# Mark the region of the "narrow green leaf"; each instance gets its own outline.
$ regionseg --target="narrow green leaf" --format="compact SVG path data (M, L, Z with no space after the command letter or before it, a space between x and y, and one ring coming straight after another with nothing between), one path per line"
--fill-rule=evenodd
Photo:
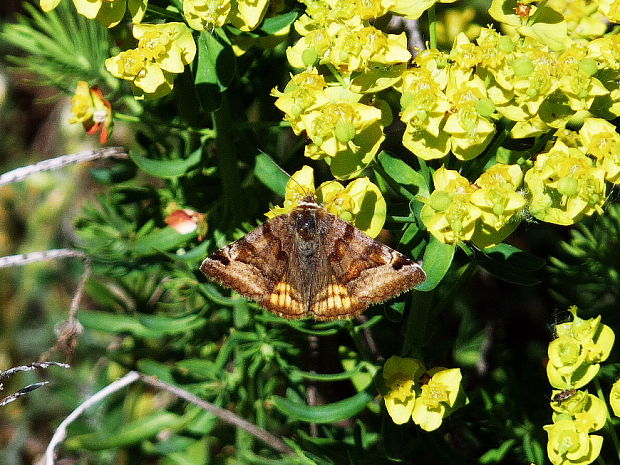
M300 403L278 396L273 396L271 399L277 409L291 419L313 423L318 423L322 424L340 421L350 418L362 411L373 398L373 396L365 391L362 391L355 395L344 400L325 405L315 406L310 406Z
M513 438L505 441L496 449L491 449L481 456L479 460L481 464L494 463L501 463L504 458L505 458L507 453L513 448L517 440Z
M260 153L256 156L255 161L254 174L262 183L279 196L284 197L286 185L289 179L289 177L270 156L265 153Z
M140 168L150 174L158 177L167 178L175 178L183 175L199 164L202 158L202 150L200 147L185 159L171 159L167 160L163 159L159 160L148 158L134 153L130 153L130 157L136 164Z
M312 381L330 382L339 381L349 379L355 375L360 372L360 371L364 365L359 363L355 368L345 372L330 374L322 374L313 372L309 372L300 370L293 370L293 374L297 375L305 379L314 380Z
M453 259L455 248L453 245L443 243L431 235L431 239L425 250L423 262L423 268L427 276L427 280L415 288L418 290L423 291L429 291L435 288L443 278L449 269Z
M197 315L175 319L170 317L135 314L131 315L114 314L96 311L82 310L78 314L78 319L85 327L105 332L118 334L127 333L143 338L159 338L165 335L183 333L192 329L198 328L204 325L207 321Z
M152 315L136 314L136 318L147 328L156 331L168 334L172 334L185 332L202 327L206 324L206 319L199 314L194 314L181 317L175 317Z
M299 11L291 11L284 14L268 18L265 19L258 30L268 35L272 35L280 31L285 27L291 24L296 20L299 15Z
M166 429L173 428L180 426L186 419L177 415L167 412L157 412L150 415L135 420L127 424L118 430L107 432L100 432L81 435L71 438L65 441L66 447L73 450L87 449L88 450L100 450L123 447L141 442L152 437Z

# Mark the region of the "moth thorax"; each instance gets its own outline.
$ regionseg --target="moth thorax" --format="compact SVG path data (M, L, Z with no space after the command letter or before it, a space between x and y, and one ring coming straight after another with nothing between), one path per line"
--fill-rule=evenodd
M314 242L318 231L318 224L315 209L310 209L306 210L302 210L297 212L295 216L295 232L302 242Z

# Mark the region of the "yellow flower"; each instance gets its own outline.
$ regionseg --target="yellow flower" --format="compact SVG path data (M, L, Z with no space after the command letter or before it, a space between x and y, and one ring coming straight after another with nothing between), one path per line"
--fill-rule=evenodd
M599 0L599 11L608 18L611 22L616 23L620 23L620 0Z
M390 8L392 12L404 17L407 19L416 20L427 10L436 3L452 3L457 0L420 0L416 1L406 0L396 0L394 7Z
M450 141L451 149L455 156L461 160L469 160L479 155L486 147L491 140L495 131L495 124L490 120L495 110L493 102L488 98L484 82L479 77L475 76L463 83L461 79L462 74L455 69L449 80L446 92L447 97L451 104L451 111L442 130L450 135Z
M231 8L231 4L230 0L183 0L183 13L186 20L190 27L196 30L209 30L214 28L223 26L227 21Z
M579 318L576 313L578 309L573 306L568 309L573 315L573 321L560 324L555 327L557 338L550 343L548 349L549 361L547 365L547 374L551 385L558 389L578 389L591 381L600 369L600 362L606 360L610 353L615 339L615 334L610 327L601 323L600 316L586 320Z
M607 121L599 118L586 118L582 127L578 132L588 153L596 159L596 166L605 170L605 180L616 184L620 182L620 136L616 130L616 127Z
M609 92L598 79L593 76L598 72L598 65L595 59L587 56L587 49L583 46L573 45L558 57L559 88L568 99L568 103L571 109L576 111L589 109L596 97L609 94Z
M315 196L317 201L329 212L351 223L371 237L376 237L382 229L386 216L386 203L378 187L365 177L356 179L345 187L336 181L328 181L323 183L315 191L313 169L305 165L302 169L293 174L287 183L283 207L275 207L265 215L269 218L289 213L295 208L303 198L309 195Z
M551 425L543 426L548 434L547 454L550 460L553 465L586 465L593 462L599 455L602 447L603 437L596 435L590 435L586 432L580 430L575 422L569 419L565 419Z
M332 87L325 90L330 93L330 101L316 109L301 115L302 123L311 142L305 146L305 156L314 159L324 159L330 166L332 174L339 179L350 179L359 175L364 168L374 159L385 136L383 129L383 122L384 116L380 108L356 102L362 97L341 88Z
M570 417L576 424L578 430L588 433L600 430L605 425L607 418L607 408L604 401L593 395L583 391L578 391L572 390L571 395L568 399L560 401L552 401L550 404L554 411L552 419L554 423ZM567 391L553 391L554 396Z
M620 417L620 379L613 384L611 391L609 399L612 410L615 416Z
M606 26L604 18L597 10L598 2L593 2L590 0L550 0L547 5L562 14L567 23L568 37L589 39L602 36L605 32Z
M396 356L392 356L386 362L383 369L383 377L387 386L389 391L384 397L385 405L389 415L396 424L403 424L409 421L413 410L416 398L416 393L413 389L414 385L423 373L424 369L423 365L417 360L410 358L403 358Z
M118 24L123 17L127 8L129 9L132 17L132 22L139 23L142 19L146 10L148 0L73 0L77 12L89 19L96 19L105 26L110 28ZM41 4L43 11L49 11L57 6L59 2L58 0L41 0Z
M471 196L475 189L471 185L468 180L461 176L458 172L441 167L433 175L435 190L428 199L420 199L425 203L421 212L421 219L431 233L442 242L454 244L459 241L471 239L478 219L481 215L481 209L470 202Z
M520 165L508 165L496 164L483 173L474 184L480 188L471 194L471 203L479 207L481 211L481 221L472 238L473 242L480 247L488 247L499 243L511 233L518 225L521 219L514 216L525 208L526 201L525 196L516 190L520 187L523 177Z
M75 93L71 100L72 106L72 116L70 120L70 124L81 123L88 134L94 134L100 131L100 142L103 144L107 142L112 123L112 109L108 100L104 98L103 93L99 87L95 86L89 88L88 83L84 81L80 81L77 85Z
M425 68L413 68L402 74L402 83L400 89L402 93L401 102L402 111L400 119L407 124L403 138L403 145L419 157L426 160L444 157L450 151L449 134L441 130L446 114L450 109L450 104L439 83L434 80L432 71Z
M47 12L51 11L57 7L61 0L40 0L40 5L41 9L45 12Z
M270 95L278 98L274 105L285 113L285 120L289 121L294 132L298 135L305 130L301 116L305 113L315 110L328 102L328 95L323 91L327 88L327 84L323 76L314 68L302 72L293 76L286 86L283 92L274 89Z
M131 81L135 93L143 97L145 93L150 97L160 97L172 91L174 73L182 73L185 65L189 64L194 59L196 52L196 46L189 28L182 23L173 22L155 25L133 25L133 36L138 39L138 48L128 50L106 60L105 65L107 70L116 77Z
M596 211L602 212L602 206L605 200L605 171L594 166L593 161L576 148L567 147L563 142L557 141L549 151L538 155L533 167L525 173L525 182L529 190L529 209L533 216L543 221L564 225L573 224L585 215L590 216Z
M461 392L461 382L462 376L459 368L449 369L439 367L431 369L427 374L429 380L421 386L421 394L416 398L412 412L412 417L413 421L426 431L432 431L438 428L441 424L443 418L450 414L456 404Z

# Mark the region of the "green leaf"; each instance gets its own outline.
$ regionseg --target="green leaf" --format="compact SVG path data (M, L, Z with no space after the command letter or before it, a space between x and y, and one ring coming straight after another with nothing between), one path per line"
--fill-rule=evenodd
M172 369L169 365L149 359L142 359L137 361L137 365L138 369L144 374L157 377L157 378L170 384L177 384L172 373Z
M498 244L498 245L484 249L485 253L497 261L504 261L508 263L513 267L527 271L535 271L544 267L546 263L544 259L524 251L523 250L509 244L503 243Z
M85 327L105 332L118 334L127 333L143 338L160 338L168 334L178 334L202 327L206 324L206 320L199 315L193 315L177 318L162 316L143 315L139 314L129 315L114 314L96 311L82 310L78 313L78 319Z
M236 74L236 59L229 40L225 35L221 29L216 29L213 34L209 31L201 31L198 41L198 56L195 74L195 84L202 104L205 109L211 111L217 109L221 104L221 92L227 89Z
M443 278L449 269L453 259L455 248L453 245L443 243L431 235L431 239L425 250L423 262L423 268L427 276L427 280L415 288L418 290L423 291L429 291L435 288Z
M262 24L258 30L268 35L272 35L281 31L282 29L291 24L298 18L299 12L295 11L291 11L284 14L268 18L265 19Z
M344 380L349 379L355 375L360 372L360 371L365 365L360 363L354 368L348 371L343 372L339 373L329 374L322 374L313 372L309 372L300 370L293 370L293 374L301 377L305 379L322 382L329 382L340 381Z
M329 404L317 406L310 406L278 396L274 396L270 399L278 410L289 417L290 419L320 424L341 421L352 417L362 411L373 398L373 396L365 391L363 391L351 397L337 402Z
M65 441L66 447L73 450L85 449L90 450L100 450L123 447L141 442L154 436L166 429L175 428L179 427L187 420L184 418L169 412L157 412L150 415L135 420L127 424L118 430L107 432L100 432L81 435L73 437Z
M523 285L534 285L540 282L535 272L545 265L545 260L523 251L513 246L503 243L491 248L481 250L473 249L473 257L475 262L482 267L495 276L501 279L511 283Z
M378 159L380 165L383 169L386 175L395 183L407 189L416 188L418 194L425 196L429 196L429 187L424 176L419 173L402 160L391 155L387 152L384 151L379 154ZM411 194L406 197L410 198Z
M201 359L187 359L179 361L175 366L182 371L186 371L193 377L205 380L209 380L218 379L221 374L221 370L218 369L212 361Z
M170 227L160 229L156 230L144 236L137 238L133 245L133 251L136 256L145 256L158 254L163 251L174 249L184 245L190 240L196 237L196 231L184 234L179 233Z
M270 156L265 153L259 153L255 159L254 175L267 187L279 196L284 197L286 185L290 178L284 171Z
M481 464L494 463L501 463L504 458L505 458L507 453L515 446L516 439L512 438L503 442L498 448L489 450L484 454L480 457L479 461Z
M130 157L136 164L140 168L150 174L158 177L167 178L175 178L183 175L199 164L202 158L202 150L200 147L185 159L162 159L158 160L145 157L134 153L130 153Z

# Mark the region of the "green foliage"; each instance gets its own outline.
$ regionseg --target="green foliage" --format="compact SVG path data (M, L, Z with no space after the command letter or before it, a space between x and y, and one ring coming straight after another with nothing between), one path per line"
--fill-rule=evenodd
M594 156L592 146L613 147L614 135L600 140L580 127L591 97L570 94L570 72L564 76L562 90L534 89L526 78L542 86L552 79L527 56L506 64L498 47L540 54L539 66L556 57L543 44L559 47L567 37L566 29L547 31L548 14L521 28L519 41L488 30L486 49L459 36L451 55L435 50L410 61L403 40L382 26L389 9L383 5L359 20L368 36L368 51L348 36L357 26L347 23L346 7L329 12L346 16L328 31L343 39L319 59L320 42L297 53L318 30L323 4L306 2L305 17L298 3L274 3L256 19L254 9L237 8L235 17L209 19L199 31L184 9L197 2L151 0L143 21L153 26L150 36L124 22L110 30L79 15L69 0L47 14L27 4L25 16L3 28L1 38L16 50L10 60L19 69L32 71L38 83L70 93L79 80L101 87L119 134L131 133L130 159L91 168L89 181L98 187L73 216L74 244L92 260L93 274L77 318L84 327L73 371L50 396L67 413L83 398L80 390L97 391L132 369L178 386L284 439L294 451L290 457L196 406L137 384L112 396L72 424L62 453L92 464L121 463L179 465L227 464L472 463L509 465L545 461L546 434L541 427L551 419L544 366L554 303L548 299L546 270L551 270L551 293L562 305L577 304L589 315L601 313L610 327L620 323L612 314L619 301L620 208L602 194L616 182L613 153ZM312 164L318 185L337 176L366 178L387 203L386 239L405 254L422 261L427 279L413 291L367 310L362 319L337 321L285 320L208 281L198 270L206 255L264 223L267 210L290 196L289 174ZM459 410L447 409L437 430L425 431L408 419L396 426L383 401L393 392L418 399L444 395L449 390L441 385L428 395L433 375L456 366L469 403L459 397ZM34 334L25 315L0 330L0 355L11 352L32 334L52 339L52 327L68 302L55 303L56 312ZM39 270L19 281L16 308L43 307L54 275ZM416 379L386 379L384 361L396 355L432 368ZM195 59L182 62L186 50L156 28L174 22L196 49ZM589 76L602 77L603 52L597 65L577 46L562 62L566 67L582 59ZM546 257L559 240L552 223L580 221L555 257ZM26 430L40 407L47 414L51 430L61 415L42 408L33 395L33 410L14 422ZM57 210L33 210L46 231L60 229ZM437 44L434 6L419 24ZM495 15L521 22L507 2L494 1ZM311 59L313 67L290 78L288 62ZM166 82L155 93L145 90L140 78L149 74ZM370 45L389 36L388 54L372 51ZM114 79L103 62L114 58L116 65L123 80ZM182 216L196 228L175 230L174 215ZM617 89L610 89L608 112L617 111ZM612 383L616 365L609 364L600 379ZM301 40L285 33L294 23L303 32ZM453 72L450 92L439 86ZM127 56L137 56L144 61L135 69ZM530 222L536 201L538 218L547 224ZM592 128L614 126L600 117ZM72 183L60 181L72 199ZM332 119L353 113L352 122ZM480 16L477 24L488 24L492 18ZM38 226L27 222L25 229L36 232ZM482 245L472 233L486 235ZM613 88L613 72L604 84ZM499 88L510 79L511 91ZM352 195L338 200L355 203Z
M33 78L37 84L57 88L67 93L72 92L77 80L85 80L92 84L102 82L117 87L105 71L103 63L110 53L111 41L106 29L97 23L75 14L68 2L63 2L57 10L49 13L43 13L28 3L23 4L29 16L21 16L17 24L6 25L0 34L0 39L14 48L23 52L24 56L13 56L9 59L19 70L30 72L35 71Z

